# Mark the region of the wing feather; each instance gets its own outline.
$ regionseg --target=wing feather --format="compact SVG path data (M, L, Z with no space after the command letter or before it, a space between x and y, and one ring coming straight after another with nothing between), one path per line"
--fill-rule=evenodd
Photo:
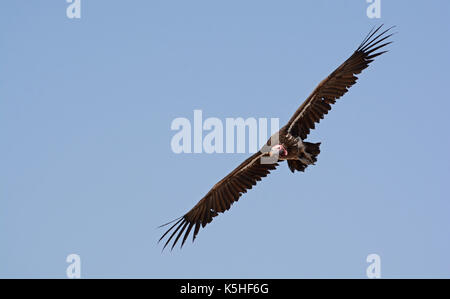
M181 243L182 248L194 225L193 240L194 241L201 227L205 227L209 223L219 214L229 210L231 206L234 202L238 201L241 195L251 189L254 185L278 166L278 163L268 164L262 164L260 159L268 153L258 152L247 159L228 175L214 186L190 211L176 221L163 235L160 239L160 241L169 235L169 237L164 246L164 248L173 240L171 248L172 250L176 244L184 233Z
M358 79L356 75L361 73L372 62L374 58L388 51L375 52L392 43L393 42L384 42L394 34L387 34L393 27L387 29L379 33L383 25L375 29L372 29L354 53L342 64L316 87L312 94L305 101L293 115L285 127L291 135L300 137L304 140L315 126L331 109L331 104L333 104L348 91L350 87L354 85Z

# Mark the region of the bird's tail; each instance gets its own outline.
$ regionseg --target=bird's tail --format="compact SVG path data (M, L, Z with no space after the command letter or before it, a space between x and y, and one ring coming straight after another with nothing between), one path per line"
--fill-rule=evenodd
M317 157L320 153L320 147L321 143L314 143L304 142L305 147L305 151L309 154L310 154L314 161L315 162L317 161Z
M299 157L299 160L288 160L288 164L289 168L293 173L297 170L298 171L302 171L302 172L306 169L308 165L314 164L317 160L317 157L320 153L320 141L319 143L315 143L303 142L305 149L306 155L302 153Z

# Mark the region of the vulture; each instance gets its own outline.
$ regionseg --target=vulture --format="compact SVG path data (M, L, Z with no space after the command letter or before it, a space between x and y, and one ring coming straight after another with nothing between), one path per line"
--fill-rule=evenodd
M167 236L163 249L172 241L171 250L181 238L181 249L192 231L192 241L194 241L201 227L206 227L218 214L229 210L232 204L264 177L277 168L281 162L286 161L289 168L292 172L299 171L304 172L307 167L316 163L320 150L320 143L312 143L305 141L310 132L331 109L332 105L347 92L349 88L356 83L358 75L377 57L387 52L384 47L392 43L388 39L394 34L390 32L393 27L383 30L383 25L371 30L353 54L318 85L315 89L296 111L286 125L270 138L262 149L247 159L230 173L212 187L208 193L189 211L183 216L161 226L171 225L158 241L162 241Z

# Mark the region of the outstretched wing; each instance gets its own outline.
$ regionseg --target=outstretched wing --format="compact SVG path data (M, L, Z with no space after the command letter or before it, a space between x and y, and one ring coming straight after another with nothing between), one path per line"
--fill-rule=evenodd
M304 141L311 130L315 128L315 123L319 123L329 111L334 103L347 92L350 87L356 83L357 79L356 75L361 73L376 57L388 51L377 51L393 42L384 42L393 34L387 34L393 27L390 28L376 35L384 25L380 25L376 30L372 29L354 53L341 65L317 86L313 92L294 114L291 118L286 126L287 132L294 136L300 136Z
M267 153L258 152L246 160L223 179L216 184L190 211L183 216L163 226L176 222L163 234L159 241L168 236L164 249L176 235L171 248L173 248L184 233L181 246L183 246L193 227L194 228L193 237L193 242L199 232L200 226L204 227L211 222L213 218L229 209L233 203L239 199L241 195L251 189L254 185L278 166L278 163L262 163L262 157L267 156Z

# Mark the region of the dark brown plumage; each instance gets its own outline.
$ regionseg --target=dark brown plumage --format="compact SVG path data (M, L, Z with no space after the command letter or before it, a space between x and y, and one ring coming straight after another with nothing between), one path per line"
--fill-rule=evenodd
M172 249L181 238L181 248L193 229L193 240L195 240L200 228L211 222L213 218L227 210L245 193L264 177L277 167L279 162L287 160L289 168L292 172L305 170L307 166L315 163L320 152L320 143L311 143L304 141L310 132L331 109L331 105L346 93L350 87L356 83L357 79L356 75L361 73L375 58L388 51L377 51L391 43L386 41L392 34L387 34L392 27L380 33L382 25L376 29L372 29L354 53L342 64L318 85L312 93L297 110L286 125L275 135L279 140L279 144L275 151L270 139L265 147L246 160L219 182L185 215L163 226L172 224L159 241L168 236L164 249L173 239ZM270 158L274 152L277 158L271 162L263 161L262 158Z

